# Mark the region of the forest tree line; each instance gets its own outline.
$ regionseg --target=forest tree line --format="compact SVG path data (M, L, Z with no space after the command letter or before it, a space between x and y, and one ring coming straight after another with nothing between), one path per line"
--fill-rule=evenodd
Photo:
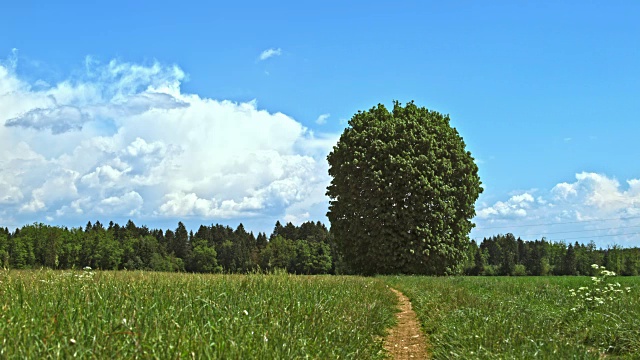
M528 275L537 276L560 275L596 275L596 270L590 265L597 264L620 275L635 276L639 274L640 256L640 248L623 248L616 245L603 249L598 249L593 241L586 244L579 243L569 244L562 242L551 242L544 239L531 241L525 241L509 233L483 239L479 244L472 240L468 249L463 272L467 275L484 275L488 276L501 275Z
M24 226L11 232L6 228L0 228L0 265L5 268L28 269L45 267L56 269L80 269L88 266L94 269L121 270L180 271L210 273L243 273L281 269L298 274L326 274L349 273L337 251L330 232L322 222L306 222L298 226L288 223L283 226L278 220L271 235L260 233L256 236L241 224L236 229L218 224L207 226L201 225L196 232L188 231L181 221L175 230L150 229L145 226L137 226L130 219L124 227L112 222L106 227L99 222L89 223L83 228L71 228L47 225L39 223ZM485 238L479 243L473 240L468 245L466 260L458 266L458 274L486 276L503 275L517 276L522 275L542 276L553 275L595 275L592 264L598 264L621 275L637 275L640 271L640 248L624 248L616 246L598 250L594 242L569 244L562 242L551 242L544 239L528 241L506 234Z
M24 269L45 267L56 269L81 269L88 266L93 269L114 270L124 270L181 271L211 273L223 272L230 273L245 273L260 270L285 269L289 272L303 274L322 274L334 272L328 228L319 222L306 222L297 227L290 223L283 226L277 222L271 235L260 233L256 236L251 232L247 232L241 223L236 229L222 225L200 226L197 232L189 231L181 221L175 230L149 229L145 226L138 227L130 220L124 227L112 222L106 227L99 222L89 223L83 228L70 228L37 224L27 225L10 233L7 228L0 229L0 264L5 268Z

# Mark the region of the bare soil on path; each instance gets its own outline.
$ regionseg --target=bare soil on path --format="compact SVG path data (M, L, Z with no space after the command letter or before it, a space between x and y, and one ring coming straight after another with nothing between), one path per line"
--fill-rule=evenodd
M404 294L392 288L390 289L398 296L400 312L396 315L398 322L396 326L391 329L384 342L384 346L390 355L391 359L399 360L416 359L428 359L427 344L426 338L422 332L420 324L408 298Z

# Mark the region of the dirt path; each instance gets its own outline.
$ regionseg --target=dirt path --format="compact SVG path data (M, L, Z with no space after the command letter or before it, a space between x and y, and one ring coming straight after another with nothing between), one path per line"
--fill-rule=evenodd
M411 306L409 299L404 294L392 288L390 289L398 296L400 312L396 315L398 320L396 327L392 328L385 340L384 347L389 353L392 359L398 360L415 359L428 359L426 339L422 332L416 315Z

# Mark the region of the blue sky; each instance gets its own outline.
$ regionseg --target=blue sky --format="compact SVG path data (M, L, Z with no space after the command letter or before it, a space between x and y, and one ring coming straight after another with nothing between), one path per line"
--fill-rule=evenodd
M0 67L0 196L0 224L12 227L36 221L79 227L89 220L133 221L151 226L174 227L179 219L192 226L219 222L235 225L241 222L254 231L270 230L276 220L325 220L326 155L354 112L399 99L449 114L478 162L485 191L476 204L478 215L472 237L508 232L528 238L539 237L571 241L595 240L599 244L640 245L640 181L635 144L640 128L639 115L640 51L638 44L640 5L635 2L540 1L536 2L331 1L315 2L141 2L111 1L100 5L77 1L49 2L13 1L0 4Z

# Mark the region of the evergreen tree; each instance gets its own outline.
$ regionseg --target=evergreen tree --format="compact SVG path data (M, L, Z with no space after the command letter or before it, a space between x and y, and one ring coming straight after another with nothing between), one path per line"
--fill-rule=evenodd
M565 256L564 263L564 275L576 275L577 271L577 263L576 256L574 248L570 243L569 245Z
M279 220L277 220L272 233L270 236L270 240L271 240L277 236L282 236L284 231L284 227L281 224Z
M267 245L268 244L266 234L264 233L259 233L256 240L257 247L261 250L265 248Z
M172 250L176 257L183 259L183 260L187 258L190 250L189 245L188 233L183 223L179 222L177 227L175 231L175 237Z
M476 250L474 257L474 262L473 275L482 275L484 272L485 263L483 255L481 250L479 246Z

